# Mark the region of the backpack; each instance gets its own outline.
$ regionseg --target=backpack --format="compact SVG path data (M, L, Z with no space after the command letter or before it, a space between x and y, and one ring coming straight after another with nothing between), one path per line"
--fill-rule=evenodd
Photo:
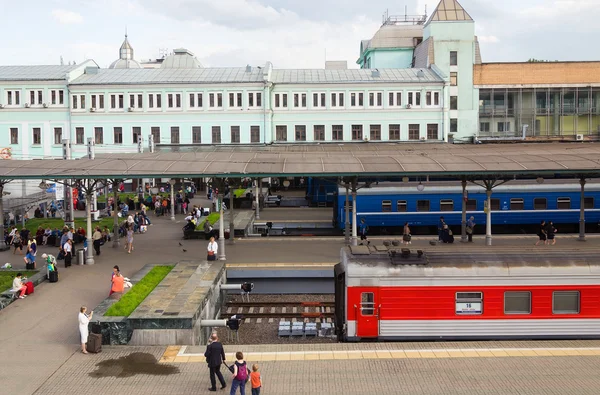
M238 368L238 371L235 379L246 382L248 381L248 371L246 365L246 361L242 364L235 362Z

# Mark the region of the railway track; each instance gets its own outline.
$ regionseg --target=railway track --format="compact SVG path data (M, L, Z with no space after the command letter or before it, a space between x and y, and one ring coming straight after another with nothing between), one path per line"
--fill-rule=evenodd
M243 315L245 322L251 322L251 319L257 319L258 324L264 319L268 319L270 323L277 319L281 319L302 320L307 321L314 320L317 322L324 321L331 321L334 317L334 302L233 302L227 304L225 311L221 313L221 318L228 318L234 315Z

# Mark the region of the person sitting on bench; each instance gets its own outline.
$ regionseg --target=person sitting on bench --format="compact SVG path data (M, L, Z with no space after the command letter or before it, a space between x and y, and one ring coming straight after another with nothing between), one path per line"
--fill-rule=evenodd
M19 272L13 281L13 285L11 291L16 292L20 292L20 294L17 298L22 299L26 297L25 292L26 294L27 287L22 281L22 273Z

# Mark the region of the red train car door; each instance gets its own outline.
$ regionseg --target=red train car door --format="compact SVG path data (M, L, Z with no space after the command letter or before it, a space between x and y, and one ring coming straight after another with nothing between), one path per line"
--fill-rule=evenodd
M368 337L376 338L379 334L379 315L378 292L376 288L363 290L360 295L360 305L358 306L357 317L357 337L370 338Z

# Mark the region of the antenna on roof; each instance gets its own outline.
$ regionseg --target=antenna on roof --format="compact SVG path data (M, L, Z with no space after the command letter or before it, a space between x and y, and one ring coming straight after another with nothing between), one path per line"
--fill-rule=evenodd
M60 57L60 65L63 66L64 64L64 60L62 54Z

